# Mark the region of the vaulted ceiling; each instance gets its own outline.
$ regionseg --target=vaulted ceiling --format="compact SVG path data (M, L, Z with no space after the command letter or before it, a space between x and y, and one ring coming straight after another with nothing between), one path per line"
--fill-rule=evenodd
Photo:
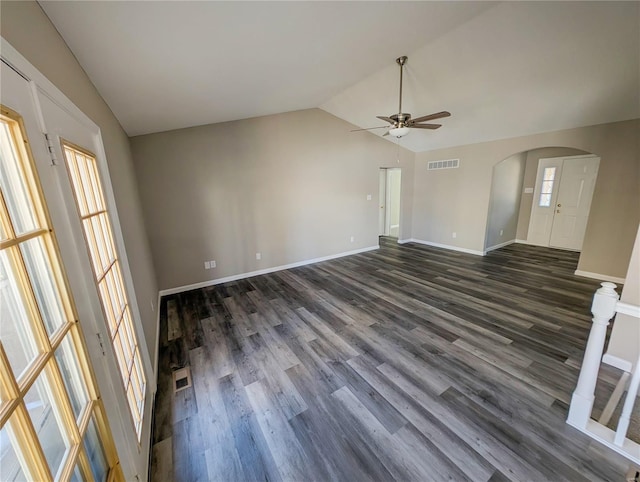
M417 116L448 109L452 114L438 131L413 131L401 141L410 150L420 151L640 117L640 2L134 2L39 2L130 136L315 107L321 108L359 127L383 126L374 116L396 114L399 78L395 58L403 54L409 57L405 73L403 110ZM384 128L371 132L382 136Z

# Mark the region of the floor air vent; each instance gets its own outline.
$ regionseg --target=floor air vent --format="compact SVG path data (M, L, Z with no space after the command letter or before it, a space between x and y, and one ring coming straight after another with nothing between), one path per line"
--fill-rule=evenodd
M449 159L451 160L430 161L428 164L428 170L448 169L457 168L459 167L459 159Z
M177 370L173 372L174 392L177 392L184 389L189 387L192 385L190 369L189 367L185 367Z

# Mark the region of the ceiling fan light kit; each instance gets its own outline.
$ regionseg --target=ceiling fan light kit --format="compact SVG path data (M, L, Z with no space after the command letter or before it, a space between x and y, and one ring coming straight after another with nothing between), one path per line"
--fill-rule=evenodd
M391 124L388 131L383 134L383 136L391 135L397 138L401 138L409 133L411 129L415 128L420 129L429 129L434 130L439 128L442 124L425 124L421 122L429 121L451 116L450 112L444 111L412 119L411 114L402 112L402 99L403 77L403 70L408 58L407 56L401 56L395 60L400 68L399 108L398 109L398 114L394 114L390 116L375 116L379 119ZM382 128L384 127L372 127L374 128L357 129L353 131L362 131Z
M406 135L411 131L408 127L394 127L389 129L388 134L398 138L400 138Z

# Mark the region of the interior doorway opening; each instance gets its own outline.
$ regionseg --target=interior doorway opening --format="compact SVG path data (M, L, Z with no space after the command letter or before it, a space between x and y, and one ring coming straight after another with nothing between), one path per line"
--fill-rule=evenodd
M387 236L395 238L399 238L400 228L401 183L401 168L380 168L379 177L379 227L378 231L380 236Z

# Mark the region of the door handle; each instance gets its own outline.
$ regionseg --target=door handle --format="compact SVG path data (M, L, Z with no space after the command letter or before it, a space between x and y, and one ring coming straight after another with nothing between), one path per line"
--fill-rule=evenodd
M560 202L558 205L557 203L557 207L561 207L561 206Z

